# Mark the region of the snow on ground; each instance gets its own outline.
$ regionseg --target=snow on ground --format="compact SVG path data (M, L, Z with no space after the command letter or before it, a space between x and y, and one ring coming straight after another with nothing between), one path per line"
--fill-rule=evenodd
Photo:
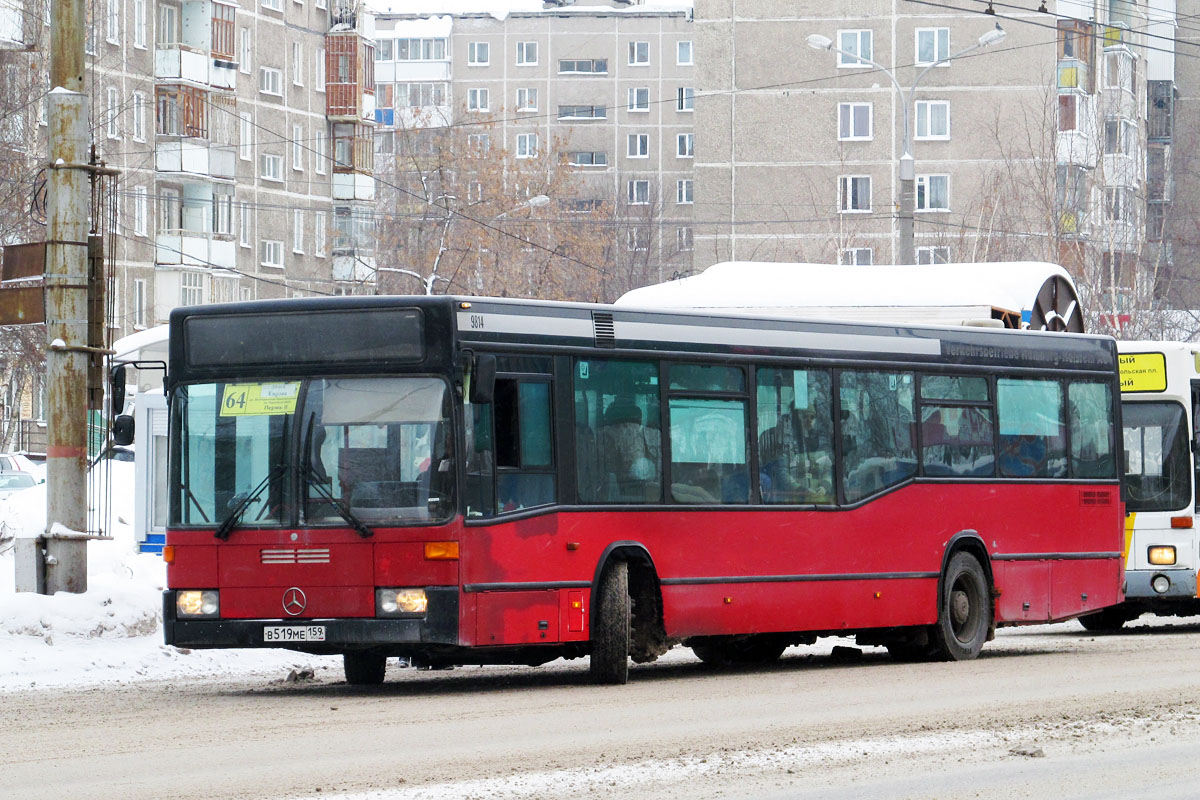
M134 496L133 463L115 461L110 464L112 485L111 540L88 543L88 590L81 594L60 593L50 596L15 592L14 537L34 537L45 529L46 487L44 483L0 501L0 691L195 677L262 675L279 679L298 666L340 666L340 659L315 657L283 650L241 650L185 651L162 644L161 593L165 583L165 566L159 556L138 553L133 532Z

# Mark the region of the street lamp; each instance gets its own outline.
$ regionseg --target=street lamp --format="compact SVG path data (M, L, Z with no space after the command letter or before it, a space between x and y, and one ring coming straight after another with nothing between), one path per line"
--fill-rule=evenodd
M910 119L910 109L916 89L923 78L933 67L948 63L953 59L974 51L1003 41L1007 33L998 25L981 35L973 45L926 65L916 76L907 94L889 69L871 59L835 46L833 40L816 32L807 37L807 44L814 49L835 52L868 64L885 74L894 86L902 104L904 129L903 152L899 159L899 173L901 185L899 203L899 224L900 242L899 263L904 264L915 264L913 221L915 166L912 154L912 133Z
M525 208L536 208L545 206L550 202L550 198L546 195L540 194L529 198L524 202L494 217L493 220L499 220L505 218L510 214Z

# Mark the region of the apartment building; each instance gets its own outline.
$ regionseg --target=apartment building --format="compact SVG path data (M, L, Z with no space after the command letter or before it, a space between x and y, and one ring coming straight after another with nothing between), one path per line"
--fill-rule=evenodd
M838 4L807 2L764 4L719 0L696 0L696 47L707 55L700 65L697 117L696 190L708 203L696 234L696 265L739 259L849 263L894 263L898 260L900 169L908 118L915 177L914 236L917 263L1030 259L1061 261L1078 270L1134 259L1144 241L1146 93L1145 8L1127 2L1005 3L988 16L975 3L867 0ZM1007 35L998 43L989 34L998 23Z
M369 218L373 196L371 131L374 126L372 16L351 3L333 0L106 0L93 4L86 45L93 137L100 160L120 171L111 198L115 211L103 225L108 270L108 309L115 338L165 321L172 307L249 299L365 291L373 278L371 241L356 223ZM43 97L37 119L44 145L46 111Z
M376 85L380 151L391 156L395 147L388 133L417 123L433 127L478 125L489 144L517 159L536 157L553 148L577 175L569 196L553 197L538 217L557 217L572 225L601 203L610 204L628 224L617 231L615 250L621 258L643 258L656 281L691 267L696 60L689 2L612 2L583 0L573 3L517 3L503 15L481 3L479 12L463 11L437 16L379 10L377 17Z

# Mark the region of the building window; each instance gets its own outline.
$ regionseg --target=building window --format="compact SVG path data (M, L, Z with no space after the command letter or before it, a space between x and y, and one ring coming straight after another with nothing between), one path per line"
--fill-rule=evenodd
M326 253L326 214L322 210L315 213L314 234L314 255L317 257L325 257Z
M607 155L604 151L576 151L567 154L567 162L569 166L578 167L607 167L608 164Z
M684 205L688 205L693 204L693 179L681 179L677 181L677 204Z
M164 48L172 48L178 45L179 39L179 19L180 11L179 7L166 4L159 4L158 12L157 44Z
M133 6L134 26L134 46L140 49L146 48L146 0L134 0Z
M303 240L304 240L304 209L293 209L293 252L301 254L304 252Z
M376 42L375 61L390 61L394 60L393 47L393 39L378 39Z
M443 82L413 82L394 84L394 108L420 108L445 105L447 93L447 84ZM490 102L490 98L486 93L483 98L484 102Z
M208 102L207 92L190 86L168 85L160 85L157 89L157 133L163 135L204 138L208 136Z
M949 248L946 246L923 246L916 248L916 256L917 264L921 265L936 264L944 264L949 263Z
M517 93L517 111L538 111L538 92L537 88L518 88Z
M446 39L397 39L395 44L396 60L401 61L444 60Z
M869 140L873 138L873 105L869 103L840 103L838 107L838 139L842 141L856 141Z
M537 65L538 61L538 48L536 40L527 42L517 42L517 48L516 61L517 65Z
M132 135L135 140L140 142L145 141L146 131L145 113L146 105L146 95L141 92L134 92L132 95Z
M121 7L120 0L106 0L106 9L105 24L106 40L110 43L117 44L119 42Z
M603 119L607 118L607 108L604 106L598 106L560 105L558 108L557 118L561 120L580 120Z
M682 40L677 42L677 65L693 65L693 43L689 40Z
M106 131L108 138L113 139L119 138L119 110L120 103L118 89L110 87L107 91L106 126Z
M647 65L650 63L649 54L649 42L641 42L631 41L628 45L628 65Z
M1137 128L1133 122L1121 119L1106 119L1104 125L1104 153L1112 155L1130 155L1136 150Z
M916 65L925 65L937 63L941 66L949 66L948 60L950 53L950 28L940 27L938 28L918 28L915 32Z
M200 305L204 302L203 281L203 274L198 272L181 272L180 277L180 304L184 306Z
M517 146L516 157L521 159L534 158L538 155L538 137L536 133L526 133L517 135Z
M869 61L873 58L872 49L872 31L868 29L857 29L855 30L839 30L837 39L839 49L843 51L838 53L838 68L844 68L871 67Z
M324 48L319 48L316 53L315 68L315 91L323 93L326 91L326 52Z
M467 110L474 112L485 112L489 110L489 89L485 88L473 88L468 90Z
M950 139L949 122L949 101L916 101L916 113L915 136L916 140L946 140Z
M251 44L250 31L248 28L242 27L239 32L240 50L240 56L239 71L244 74L250 74L251 70Z
M1078 96L1072 92L1065 94L1060 94L1058 98L1058 130L1063 132L1070 131L1078 130Z
M677 111L684 112L690 112L694 110L694 87L677 87Z
M283 265L283 242L276 240L263 240L261 246L261 265L267 267L281 268Z
M649 180L629 180L627 183L627 199L629 204L634 205L644 205L649 203Z
M1126 189L1119 187L1107 187L1104 189L1105 195L1105 220L1112 222L1123 222L1130 220L1130 204Z
M603 75L608 73L607 64L607 59L573 60L568 59L559 61L559 74L596 74Z
M483 133L483 134L476 133L474 134L468 134L467 140L468 148L472 157L482 157L487 155L490 150L490 134Z
M293 41L291 50L292 54L291 67L293 85L299 86L303 85L302 67L303 59L303 48L302 43Z
M304 151L303 140L303 127L300 125L292 125L292 169L299 171L303 171L303 155Z
M136 328L146 328L146 281L143 279L135 279L133 282L133 326Z
M690 227L680 227L676 229L677 241L677 250L680 252L686 252L694 250L694 240L693 229Z
M694 157L694 133L682 133L677 135L677 157L682 158L690 158Z
M219 186L214 189L213 200L213 233L228 235L232 234L233 195L228 188Z
M326 162L328 158L327 147L327 138L322 131L314 137L315 153L314 159L315 163L314 168L317 174L326 174Z
M1105 66L1105 87L1111 89L1117 89L1133 93L1133 61L1131 53L1118 51L1106 53L1104 58Z
M629 134L627 138L627 156L630 158L649 158L648 134Z
M490 47L488 42L468 42L468 65L473 66L487 66L490 61Z
M839 176L838 181L839 203L839 211L843 213L860 212L869 212L871 208L871 176Z
M250 205L244 202L240 204L239 215L239 243L241 247L249 248L250 244Z
M282 74L279 69L267 67L260 67L260 92L267 94L278 96L282 96Z
M916 192L915 211L949 211L949 175L916 175Z
M855 247L839 249L838 258L839 265L851 265L868 266L873 264L873 249L868 247Z
M636 88L632 87L628 89L628 111L633 112L649 112L649 88Z
M250 112L240 112L239 115L239 155L242 160L250 160L252 157L253 139L253 128Z
M282 11L282 0L261 0L261 6L266 9L277 11Z
M263 153L261 159L261 176L264 180L279 181L283 181L282 170L282 166L283 160L282 156L278 155Z
M133 227L135 235L142 236L147 236L147 211L148 207L147 196L147 190L145 186L138 186L133 190L134 200Z
M649 250L649 231L642 228L632 228L626 230L627 248L630 252L643 252Z

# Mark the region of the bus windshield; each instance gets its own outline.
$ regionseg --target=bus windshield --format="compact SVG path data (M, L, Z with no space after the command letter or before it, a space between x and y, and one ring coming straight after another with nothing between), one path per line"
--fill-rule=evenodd
M249 526L346 524L347 517L376 524L445 520L453 511L453 469L450 396L444 381L434 377L326 378L301 381L211 383L180 386L174 394L172 435L178 479L171 514L172 524L218 526L242 506L237 524Z
M1175 402L1128 402L1122 404L1128 511L1169 511L1186 508L1190 501L1190 479L1188 435L1184 421L1184 408Z

